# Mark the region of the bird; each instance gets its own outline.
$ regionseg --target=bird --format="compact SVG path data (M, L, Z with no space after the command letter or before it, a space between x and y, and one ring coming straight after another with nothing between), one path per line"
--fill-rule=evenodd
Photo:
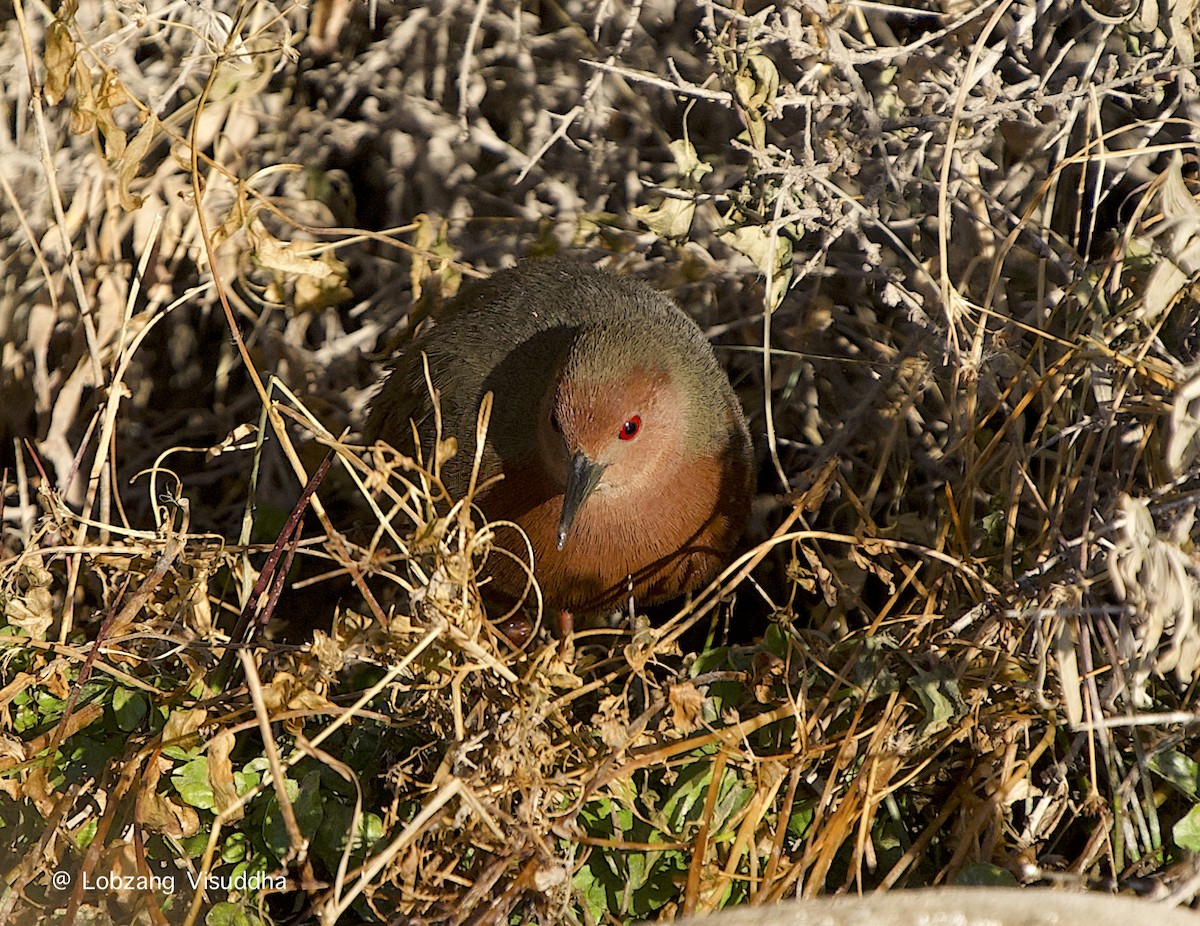
M458 452L442 466L441 481L454 500L467 493L475 460L478 412L486 394L492 393L492 410L480 460L475 503L490 522L512 521L526 533L533 553L533 570L547 607L559 613L560 627L571 627L572 616L611 613L632 597L641 606L673 600L709 582L727 563L746 526L753 494L753 449L745 415L727 376L699 326L665 294L643 283L569 258L528 258L485 279L468 283L438 318L398 354L369 411L364 432L368 442L383 441L411 457L419 446L428 461L436 438L435 408L425 373L436 392L442 432L458 441ZM495 591L513 602L528 588L528 574L513 558L528 559L526 542L512 529L498 531L495 542L514 555L492 556L485 567Z

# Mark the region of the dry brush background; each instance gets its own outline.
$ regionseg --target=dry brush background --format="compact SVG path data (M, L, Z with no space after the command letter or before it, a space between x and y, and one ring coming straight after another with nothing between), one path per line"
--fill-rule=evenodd
M1194 6L1188 3L885 3L459 2L36 2L0 0L0 468L3 484L0 608L0 920L79 922L627 922L800 896L946 883L1048 883L1192 906L1200 892L1196 478L1200 453L1200 333L1193 277L1200 268ZM489 531L464 506L448 518L428 476L354 436L388 358L463 280L527 254L572 253L667 289L710 333L750 416L761 468L751 536L721 583L690 601L561 643L540 629L517 646L480 602ZM86 890L85 873L176 879L158 890Z

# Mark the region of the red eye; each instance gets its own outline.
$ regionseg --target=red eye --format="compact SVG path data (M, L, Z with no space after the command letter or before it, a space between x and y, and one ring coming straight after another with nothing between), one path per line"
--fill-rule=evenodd
M632 440L640 432L641 422L640 416L635 415L629 419L622 425L619 436L621 440Z

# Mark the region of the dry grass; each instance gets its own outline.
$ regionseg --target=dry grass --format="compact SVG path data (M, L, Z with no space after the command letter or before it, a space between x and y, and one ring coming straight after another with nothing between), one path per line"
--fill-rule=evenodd
M790 897L944 883L1041 882L1134 893L1192 906L1200 892L1196 503L1200 338L1192 281L1199 268L1191 8L1094 10L1077 4L753 9L669 3L344 5L66 4L55 11L17 0L0 19L0 198L0 427L4 533L0 571L0 922L626 922ZM520 255L571 250L667 289L710 330L749 412L763 466L751 537L720 580L680 608L558 641L541 625L518 646L482 604L491 528L438 485L439 460L409 461L352 439L386 359L463 279ZM154 880L153 890L97 883L121 876Z

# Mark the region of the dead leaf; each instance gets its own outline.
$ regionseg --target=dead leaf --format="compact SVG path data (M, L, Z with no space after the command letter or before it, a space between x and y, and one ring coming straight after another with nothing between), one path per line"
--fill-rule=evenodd
M143 160L149 152L158 132L159 121L152 113L137 134L114 163L117 170L118 191L121 207L127 211L134 211L142 206L143 198L130 192L130 184L136 179Z
M162 733L161 740L164 745L185 745L187 740L194 736L207 719L207 713L202 707L190 710L174 710L168 716Z
M691 681L682 684L670 685L667 697L672 710L672 721L676 729L683 734L691 733L700 726L705 698Z
M236 742L232 733L224 731L210 740L208 746L207 776L214 795L214 810L220 813L236 806L239 797L233 776L233 771L230 756ZM231 821L241 820L243 813L242 808L238 807L226 818Z
M18 582L25 590L7 601L4 612L5 619L10 625L20 628L31 640L43 640L54 619L53 608L54 600L50 588L53 581L52 575L38 563L29 563L20 569Z
M346 265L330 252L320 256L319 262L327 266L331 271L320 277L305 273L296 278L293 303L297 310L303 312L314 312L344 304L353 298L353 293L347 285L349 270Z
M76 46L65 21L56 18L47 31L44 58L46 70L46 76L44 84L44 94L49 105L55 106L65 97L71 78L76 59Z
M335 272L330 265L318 259L307 256L304 252L310 250L313 246L311 242L286 242L273 236L257 217L252 218L247 228L247 237L256 259L265 268L290 276L307 275L319 280Z

